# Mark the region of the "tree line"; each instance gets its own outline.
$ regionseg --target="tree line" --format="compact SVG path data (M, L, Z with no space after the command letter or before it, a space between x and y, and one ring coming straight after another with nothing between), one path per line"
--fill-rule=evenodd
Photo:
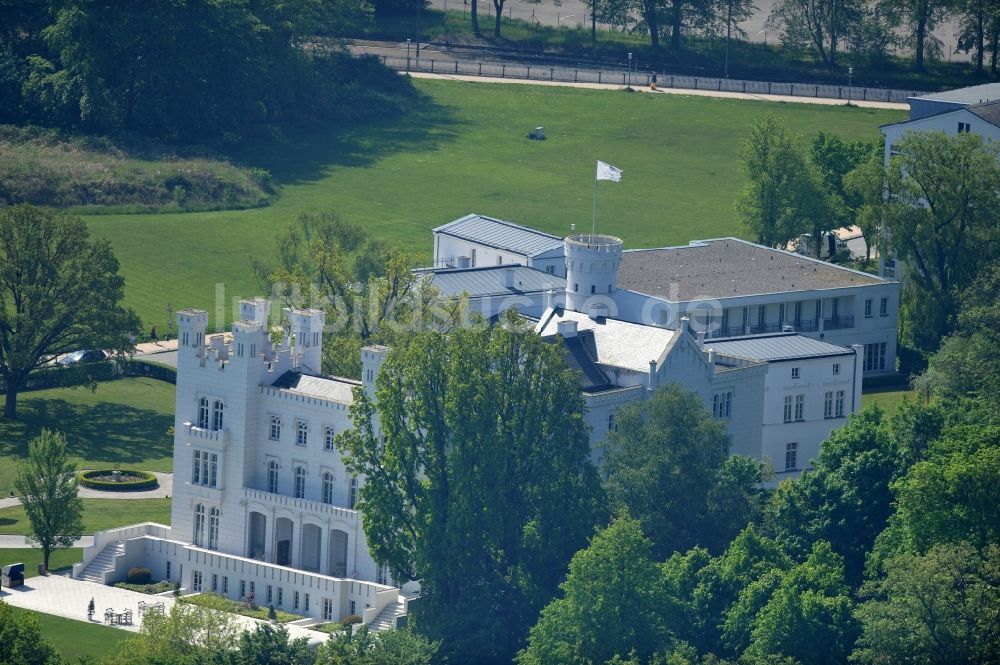
M28 3L0 3L0 122L36 124L101 133L131 132L170 141L216 143L237 138L260 127L317 127L399 112L410 87L372 58L353 58L336 42L329 48L307 47L306 38L318 35L342 35L370 22L373 10L367 0L328 2L307 0L273 3L244 0L153 0L124 10L114 3L95 3L84 0L36 0Z
M811 253L818 256L824 233L851 225L858 227L869 250L876 246L881 256L900 262L897 271L903 282L900 316L900 339L905 345L926 355L937 350L944 338L957 330L962 295L1000 256L1000 147L971 132L949 137L942 132L909 132L891 148L892 156L886 166L882 142L844 142L839 137L821 132L807 146L770 115L752 128L741 149L741 168L747 180L734 202L738 220L761 244L784 248L806 232L816 241Z

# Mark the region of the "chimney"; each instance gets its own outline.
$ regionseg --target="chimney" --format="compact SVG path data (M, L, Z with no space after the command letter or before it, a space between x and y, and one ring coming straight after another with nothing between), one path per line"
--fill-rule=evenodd
M517 284L515 269L504 269L504 286L509 289L516 288Z
M707 361L709 365L714 365L716 358L715 359L716 353L715 349L709 349L707 355Z
M697 342L699 347L704 347L705 333L703 330L699 330L696 334Z
M682 334L687 333L689 329L689 318L686 316L682 316L680 320L680 324L678 332Z
M577 321L573 320L562 320L557 323L557 332L565 338L572 338L577 336Z
M649 360L648 390L653 390L656 388L657 360Z
M546 293L546 309L555 309L556 305L556 291L553 289L549 289Z

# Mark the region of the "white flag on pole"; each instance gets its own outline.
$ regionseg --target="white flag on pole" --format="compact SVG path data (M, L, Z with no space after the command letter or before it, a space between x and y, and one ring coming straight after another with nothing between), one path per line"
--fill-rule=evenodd
M597 163L596 180L607 180L617 182L621 180L622 171L616 167L598 160Z

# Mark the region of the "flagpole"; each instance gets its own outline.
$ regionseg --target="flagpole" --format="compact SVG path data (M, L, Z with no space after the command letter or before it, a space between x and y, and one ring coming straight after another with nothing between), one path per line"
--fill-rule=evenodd
M594 188L593 205L592 222L592 226L591 243L593 240L593 238L596 232L596 208L597 186L598 181L595 174Z

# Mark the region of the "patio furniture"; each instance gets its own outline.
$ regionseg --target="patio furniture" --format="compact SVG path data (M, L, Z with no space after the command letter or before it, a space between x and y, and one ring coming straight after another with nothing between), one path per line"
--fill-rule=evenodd
M108 608L104 615L105 623L109 625L113 623L113 620L115 616L114 609Z

